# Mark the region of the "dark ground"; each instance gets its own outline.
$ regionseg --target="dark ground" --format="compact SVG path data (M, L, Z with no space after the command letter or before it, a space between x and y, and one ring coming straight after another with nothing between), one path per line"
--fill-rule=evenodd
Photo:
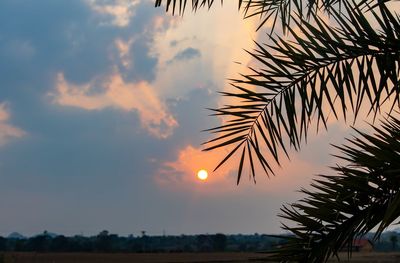
M264 262L270 262L267 254L253 253L236 253L229 252L225 253L158 253L122 254L80 253L8 253L0 254L0 263L136 263L181 263L185 262L190 263L197 263L207 262L212 263L233 262L237 263L244 262L251 262L255 263ZM390 253L375 252L371 253L354 253L351 260L347 261L347 253L341 254L341 262L358 262L379 263L391 263L400 262L400 253ZM336 258L328 262L337 262Z

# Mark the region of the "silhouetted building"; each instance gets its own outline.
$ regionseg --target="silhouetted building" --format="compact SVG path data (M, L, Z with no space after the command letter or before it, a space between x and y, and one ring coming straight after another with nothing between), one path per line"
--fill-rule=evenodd
M353 252L370 252L374 251L374 244L369 239L365 238L360 238L362 239L357 239L353 240L352 249ZM342 249L342 251L347 251L348 249L348 245L346 244Z

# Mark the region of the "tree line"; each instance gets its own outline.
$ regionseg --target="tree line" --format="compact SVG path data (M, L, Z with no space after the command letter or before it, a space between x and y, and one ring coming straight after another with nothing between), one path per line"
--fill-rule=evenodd
M285 245L287 241L287 236L283 235L279 236L274 236L263 234L241 234L227 235L219 233L215 234L152 236L144 234L140 236L120 236L116 234L111 234L105 230L96 235L88 237L81 235L69 236L51 234L46 231L41 234L27 238L23 237L0 237L0 251L5 252L37 252L41 253L52 252L75 252L98 253L157 253L180 252L220 252L224 251L237 252L268 252ZM374 250L383 252L392 251L400 251L400 233L388 231L382 234L381 238L374 243ZM374 233L369 233L363 238L373 239Z
M149 236L144 233L140 236L120 236L116 234L111 234L105 230L98 234L90 237L79 235L69 236L51 234L46 231L39 235L27 238L5 237L0 237L0 251L11 252L38 252L42 253L49 252L71 252L116 253L146 253L179 252L210 252L233 251L267 251L272 249L278 245L281 241L279 238L256 234L252 235L244 235L240 234L234 235L227 235L219 233L215 234L211 234L168 236Z

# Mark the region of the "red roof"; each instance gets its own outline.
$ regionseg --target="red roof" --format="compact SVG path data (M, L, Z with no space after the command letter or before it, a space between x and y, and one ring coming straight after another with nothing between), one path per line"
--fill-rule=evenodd
M356 247L363 247L369 244L373 245L372 244L371 241L368 239L355 239L357 240L353 240L353 246Z

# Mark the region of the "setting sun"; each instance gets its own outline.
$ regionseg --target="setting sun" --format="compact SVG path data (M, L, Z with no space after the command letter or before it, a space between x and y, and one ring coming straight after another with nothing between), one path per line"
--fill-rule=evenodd
M205 180L208 178L208 172L206 170L202 169L198 171L197 176L199 179L204 181Z

